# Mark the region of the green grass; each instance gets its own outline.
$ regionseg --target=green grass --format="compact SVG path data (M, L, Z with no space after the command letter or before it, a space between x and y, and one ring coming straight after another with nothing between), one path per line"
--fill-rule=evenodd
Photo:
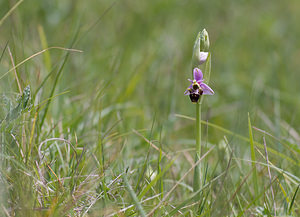
M139 1L135 0L99 1L0 1L0 128L0 216L140 216L152 214L156 216L196 216L195 210L199 210L201 216L275 216L300 216L299 194L300 174L300 98L299 47L300 29L298 28L300 3L295 0L287 1L201 1ZM203 181L199 192L193 192L193 175L195 148L195 108L183 93L189 83L186 79L191 77L191 61L193 45L196 34L203 28L207 29L210 37L211 65L210 84L216 95L205 97L202 104L202 157L201 162ZM200 201L193 200L200 193Z

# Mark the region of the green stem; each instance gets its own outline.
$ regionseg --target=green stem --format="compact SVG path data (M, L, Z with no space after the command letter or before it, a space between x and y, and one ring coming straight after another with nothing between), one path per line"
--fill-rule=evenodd
M201 105L202 104L198 103L196 105L196 152L198 156L199 154L199 158L200 160L201 152Z
M196 162L200 159L201 155L201 103L197 103L196 106L196 128L195 126L196 132L195 131L196 140L196 149L195 162ZM201 163L199 163L199 164L195 166L194 175L193 187L193 191L196 192L200 190L201 188ZM200 193L196 195L195 198L196 201L200 200Z

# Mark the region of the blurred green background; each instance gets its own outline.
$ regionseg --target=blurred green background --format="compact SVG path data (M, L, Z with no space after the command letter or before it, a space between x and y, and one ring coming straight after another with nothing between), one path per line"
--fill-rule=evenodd
M78 49L84 52L71 52L55 49L33 58L17 68L23 89L28 83L36 96L34 104L41 103L49 97L57 73L67 54L70 54L62 71L54 95L64 93L54 98L47 113L44 140L49 132L52 136L70 133L77 134L79 145L91 147L96 146L99 131L104 135L109 132L123 133L146 129L147 138L159 141L167 153L193 148L194 140L193 122L176 116L178 114L194 117L194 107L183 93L189 84L187 79L192 77L191 60L193 44L199 30L206 28L210 36L212 59L212 68L210 85L215 92L214 96L204 97L202 119L221 126L233 132L248 136L247 113L249 112L253 125L293 144L299 144L300 114L300 39L300 4L299 0L277 1L238 1L154 0L150 1L132 0L100 1L53 0L49 1L27 0L20 4L0 26L0 47L2 52L8 42L16 64L44 49L40 36L43 31L49 47L55 46ZM138 156L144 155L149 146L142 143L139 136L134 134L105 144L106 159L116 160L119 150L130 145L129 150L135 150L125 154L127 161L139 161ZM16 97L18 90L13 71L0 80L0 92L10 97ZM248 156L250 150L248 144L237 140L231 135L228 141L238 157ZM219 144L223 139L225 133L210 127L204 139L210 144ZM0 76L6 73L12 66L9 54L5 51L0 63ZM17 1L0 1L0 18L2 18ZM286 149L279 142L269 141L276 150L282 151ZM36 92L46 76L50 75L43 88ZM256 140L262 143L262 134L255 132ZM60 129L51 134L51 130L57 123ZM276 161L279 165L287 162ZM210 159L215 162L216 157ZM298 162L295 156L291 156Z
M64 69L57 93L67 90L71 91L55 100L60 102L57 109L51 112L62 115L70 109L76 115L96 90L106 83L103 107L119 102L130 102L136 110L141 110L144 118L152 120L155 114L158 119L163 121L169 119L169 114L177 113L193 115L193 106L189 103L189 99L182 94L188 84L186 79L191 77L191 66L190 62L193 43L197 33L203 28L207 29L210 35L212 58L212 66L211 85L217 94L213 97L207 97L205 104L210 110L209 116L228 128L244 125L248 110L256 116L258 111L265 113L272 122L275 118L274 106L277 99L280 106L280 113L287 122L297 124L299 117L299 56L299 31L298 24L300 3L296 1L219 1L127 1L24 1L2 24L0 37L2 50L6 43L11 47L16 63L43 49L38 31L38 25L44 29L49 46L69 47L78 30L79 35L73 48L80 49L83 53L72 53ZM33 90L49 72L43 63L43 56L41 55L18 67L18 71L24 84L30 84ZM1 92L17 90L12 72L1 80ZM63 51L50 50L52 61L51 69L62 61ZM2 17L16 2L14 1L2 1L0 12ZM2 74L12 67L6 54L1 63ZM82 96L72 104L66 101L74 96ZM125 117L140 117L135 112ZM69 108L76 104L76 109Z

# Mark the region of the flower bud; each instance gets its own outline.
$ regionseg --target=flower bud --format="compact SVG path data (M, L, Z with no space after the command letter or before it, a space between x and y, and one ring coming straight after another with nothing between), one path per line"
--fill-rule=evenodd
M200 34L200 51L203 51L208 52L210 43L209 44L209 40L208 31L207 33L206 29L203 29L201 33Z
M204 51L208 51L209 45L209 39L207 31L204 28L202 31L198 33L195 43L194 42L192 61L192 67L193 69L206 62L208 56L208 52L204 52Z

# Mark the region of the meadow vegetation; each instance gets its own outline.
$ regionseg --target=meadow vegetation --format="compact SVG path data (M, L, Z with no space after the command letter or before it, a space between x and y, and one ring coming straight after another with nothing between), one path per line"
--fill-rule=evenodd
M296 0L284 1L236 1L156 0L148 1L132 0L100 1L53 0L49 1L33 0L8 0L0 2L0 130L0 216L220 216L300 216L299 186L300 182L300 27L300 2ZM195 147L195 107L183 93L189 84L187 79L192 77L191 59L194 41L197 34L203 27L208 30L211 44L212 66L209 86L215 91L215 96L205 96L202 108L202 186L200 200L194 201L193 184L193 174Z

